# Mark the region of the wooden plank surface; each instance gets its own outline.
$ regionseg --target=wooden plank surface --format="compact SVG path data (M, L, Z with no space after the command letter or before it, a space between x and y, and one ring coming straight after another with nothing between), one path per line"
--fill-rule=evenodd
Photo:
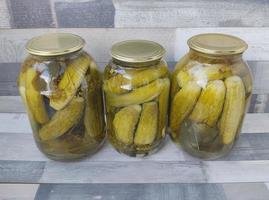
M269 22L268 15L268 1L264 0L246 0L242 1L232 0L220 0L216 1L204 0L183 0L179 1L173 0L150 0L146 1L140 0L66 0L25 1L11 0L7 2L2 0L0 2L0 28L35 28L42 27L46 28L53 27L79 27L83 28L90 27L98 27L102 28L113 27L142 27L146 28L151 27L161 27L165 28L170 27L216 27L220 26L225 27L261 27L268 26Z
M35 197L37 193L38 187L39 189L39 184L0 184L0 199L3 200L33 200Z
M96 28L74 29L33 29L30 31L27 29L2 29L0 32L0 62L4 63L5 62L9 63L20 62L24 59L27 53L24 48L27 41L31 38L38 35L51 32L71 32L80 35L86 40L87 44L85 48L93 57L98 62L103 62L107 63L110 58L109 51L113 43L128 39L149 39L158 42L164 46L167 52L166 57L166 61L176 61L185 54L188 52L187 39L195 34L209 32L216 32L232 34L239 36L249 44L249 48L245 54L244 53L246 60L260 61L269 60L269 27L257 28L246 28L236 27L234 28L168 28L164 29L158 28L136 28L100 29Z
M125 184L0 184L0 199L3 200L50 200L60 200L64 199L73 200L124 200L147 200L151 199L158 200L169 200L173 199L182 200L192 200L196 199L215 200L268 200L269 192L266 183L245 183L203 184L196 183L192 184L173 183L147 184L130 184Z
M240 1L232 0L228 0L224 1L220 0L216 1L204 0L182 0L178 1L172 0L153 0L149 1L137 0L114 0L115 12L115 27L216 27L240 27L267 26L269 25L268 16L268 8L269 4L268 1L258 0L253 1L249 0Z
M174 161L198 161L200 160L189 155L171 141L169 137L167 137L163 147L157 153L147 157L143 158L135 158L120 154L107 142L104 145L96 154L88 157L87 157L79 162L105 162L109 161L114 162L118 161L123 162L130 162L153 161L169 162ZM49 159L40 152L37 148L35 144L31 133L0 133L1 140L0 141L0 157L1 161L49 161ZM242 134L235 146L233 150L230 154L218 160L224 161L261 160L265 160L269 159L269 132L265 133L247 134Z
M107 161L99 162L95 161L87 162L76 162L36 161L0 161L0 174L1 182L16 183L101 183L227 183L250 182L269 182L269 160L258 160L256 161L179 161L177 162L173 161L169 162L153 161L127 162L115 161L117 162Z
M264 183L234 183L232 184L41 184L36 195L36 199L44 199L48 200L63 199L96 200L127 200L147 200L151 199L158 200L195 200L197 199L214 200L268 200L269 191Z

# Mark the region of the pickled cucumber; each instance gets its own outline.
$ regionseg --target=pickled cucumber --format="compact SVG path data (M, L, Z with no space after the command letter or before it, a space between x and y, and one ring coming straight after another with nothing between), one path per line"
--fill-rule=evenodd
M135 135L134 142L137 145L143 145L152 144L156 136L158 128L158 106L156 102L150 102L148 103L144 103L142 107L142 110L140 118Z
M134 133L137 123L138 122L141 110L141 106L139 105L132 105L123 108L115 114L115 116L113 122L113 126L116 138L121 142L127 145L133 144L134 140Z
M69 102L75 95L79 86L80 86L88 69L90 63L90 59L87 54L82 54L81 56L76 59L73 60L68 64L66 69L57 87L57 89L54 93L50 98L50 106L57 110L60 110L66 106Z
M111 93L118 94L122 94L128 92L133 89L150 83L151 82L159 78L165 76L168 72L168 68L164 65L163 65L156 67L152 67L148 69L142 70L132 71L132 73L118 74L109 79L104 82L104 90Z
M177 83L180 88L184 87L192 78L188 72L184 70L180 71L177 75Z
M170 127L172 131L172 135L175 139L176 137L177 131L178 131L183 120L190 114L194 107L199 96L200 96L201 88L195 82L189 81L186 86L181 89L175 96L172 102L170 117Z
M150 101L159 96L165 84L166 80L167 79L158 79L145 86L135 89L132 91L128 93L120 95L114 95L107 93L106 94L106 98L108 106L121 107L136 104L141 104Z
M224 144L228 144L232 143L235 137L238 130L244 114L245 108L245 88L243 82L239 76L230 76L232 77L228 77L225 81L226 91L227 89L225 100L224 107L222 115L220 122L220 133L222 137L222 140Z
M34 132L37 132L38 128L38 124L35 121L33 114L29 109L29 107L27 103L26 94L25 90L26 90L26 73L28 68L32 67L33 63L34 62L28 59L24 62L24 63L19 75L17 82L18 81L19 92L21 96L23 102L26 108L28 115L29 120L32 128Z
M205 65L204 70L207 76L209 81L214 80L221 80L226 78L232 75L232 71L230 66L223 64L207 64L209 65Z
M195 64L197 62L189 62L189 56L188 54L186 55L176 64L174 72L172 73L172 77L171 81L172 79L171 90L171 96L172 100L178 90L182 87L182 85L181 87L179 83L178 85L178 80L177 76L179 72L180 73L182 70L186 70L185 71Z
M34 118L38 123L42 124L46 123L49 119L44 103L43 97L40 93L40 91L36 88L36 84L35 83L38 78L38 74L35 70L34 68L28 68L26 72L25 87L25 95L27 102L28 107ZM20 78L23 78L23 74L22 77Z
M159 105L158 103L159 109L159 123L158 130L161 132L159 133L158 134L158 138L164 137L166 132L167 114L169 102L170 83L170 81L167 77L166 81L164 78L164 85L163 89L158 98Z
M218 120L223 108L223 106L225 95L225 87L223 81L220 80L210 81L209 83L206 87L206 88L202 90L201 94L197 102L193 111L190 116L190 119L196 122L200 123L204 123L212 127L215 126L215 125Z
M83 114L84 106L84 99L81 97L74 97L67 106L63 109L56 112L53 116L51 120L42 127L39 131L39 135L40 139L44 141L57 138L58 137L66 133L67 131L78 123L80 119Z
M194 67L188 70L181 70L177 75L177 82L179 86L181 88L185 86L188 81L192 80L197 82L200 86L204 86L210 81L217 80L221 80L226 78L232 75L232 72L230 67L226 65L222 64L203 64L197 63Z
M90 75L86 77L86 79L90 79L92 80L87 80L88 84L89 84L89 88L87 92L87 99L85 111L84 122L85 127L86 131L86 134L93 138L97 141L102 141L104 137L104 119L102 114L103 112L102 95L100 83L100 76L99 72L95 69L91 69L91 71ZM91 82L96 82L96 85L90 85Z

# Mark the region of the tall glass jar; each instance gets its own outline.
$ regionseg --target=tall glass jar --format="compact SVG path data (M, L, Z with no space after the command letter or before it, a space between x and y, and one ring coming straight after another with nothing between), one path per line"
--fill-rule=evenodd
M164 48L157 43L151 41L139 40L130 40L114 44L111 50L112 59L107 66L105 70L103 87L105 95L106 104L106 113L108 133L109 140L117 150L130 156L144 156L158 149L165 136L165 130L167 118L167 113L170 83L168 75L168 70L166 62L162 58L165 53Z
M230 35L210 33L197 35L189 39L188 42L190 49L189 53L182 58L177 64L172 76L171 101L169 123L170 131L172 138L176 143L180 143L186 151L195 156L206 159L215 159L228 153L233 146L238 137L252 91L252 77L248 65L242 58L242 54L247 48L247 44L242 40L236 37Z
M82 49L85 43L83 39L79 36L67 33L53 33L36 37L32 39L27 43L26 48L29 54L22 65L18 80L19 91L26 108L33 132L35 141L39 149L51 159L64 160L79 158L88 154L95 152L101 145L105 137L103 112L102 93L102 83L101 76L93 59Z

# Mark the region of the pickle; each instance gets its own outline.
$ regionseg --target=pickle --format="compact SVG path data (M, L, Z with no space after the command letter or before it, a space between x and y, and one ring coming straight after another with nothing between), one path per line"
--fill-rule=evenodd
M179 86L182 84L178 84L178 82L179 78L177 77L178 73L182 72L180 71L185 71L189 69L189 68L195 64L197 63L193 61L189 62L189 56L188 54L186 55L177 63L175 67L175 71L172 73L172 77L171 94L172 99L176 93L182 86Z
M227 66L229 65L221 64L208 64L210 65L205 65L204 70L207 76L209 81L213 80L217 80L226 78L232 75L231 67Z
M155 138L156 138L158 122L158 106L156 102L150 102L148 103L144 103L140 118L135 135L134 142L137 145L143 145L152 144Z
M26 83L26 71L24 71L23 67L19 74L17 82L20 95L21 95L23 102L26 105L27 104L25 91Z
M29 109L29 107L27 103L25 90L26 86L26 73L28 68L32 66L32 62L29 61L30 63L28 64L28 58L23 65L23 67L20 72L18 79L18 82L19 92L21 96L23 102L27 111L29 120L32 128L33 130L33 132L37 132L38 128L38 124L36 123L35 122L33 114Z
M57 87L56 91L50 98L50 106L57 110L60 110L66 106L69 102L75 95L79 87L84 79L84 77L88 69L90 61L90 59L87 54L82 54L81 56L76 59L73 60L68 64L66 69Z
M222 111L225 95L225 87L223 81L219 80L217 80L209 82L205 89L203 89L193 111L190 116L190 119L198 123L204 123L212 127L216 124Z
M197 81L198 84L202 86L203 85L210 81L214 80L218 80L226 78L232 75L232 72L230 67L226 65L222 64L200 64L198 63L192 68L188 70L181 70L177 75L177 82L179 86L181 88L185 86L187 82L191 81L189 80Z
M38 78L38 74L35 70L34 68L28 68L26 72L25 87L25 96L27 100L27 104L30 111L33 115L34 119L39 123L42 124L46 123L49 119L45 106L44 102L43 97L37 89L35 83L35 82ZM23 77L24 76L20 77L23 78Z
M191 77L189 73L187 71L183 70L181 71L177 74L177 83L180 88L184 87L191 79Z
M109 79L104 82L104 91L116 94L120 94L128 92L132 89L145 85L161 77L162 77L168 73L168 68L164 65L156 67L155 67L143 70L140 70L131 74L128 73L124 74L119 74Z
M67 106L63 109L55 113L50 121L43 126L39 131L39 135L40 139L44 141L57 138L58 137L66 133L67 131L78 123L83 113L84 107L84 99L81 97L74 97Z
M98 79L94 81L96 82L97 80L97 84L92 86L91 87L90 82L94 82L90 80L87 80L89 84L89 88L87 92L87 99L85 111L84 122L86 133L97 141L102 141L104 137L104 128L103 109L102 98L101 87L98 86L102 83L98 83L100 78L100 76L99 72L92 69L90 76L89 74L89 79ZM88 79L88 75L87 78Z
M135 74L132 78L131 83L135 88L138 87L145 85L161 77L163 77L168 74L168 69L164 63L163 65L156 67L151 68L143 70L138 73Z
M141 106L139 105L132 105L123 108L115 114L114 120L113 121L113 125L115 133L116 138L121 142L127 145L133 144L134 138L134 133L137 123L138 122L141 110Z
M109 106L120 107L136 104L141 104L152 100L158 96L161 92L164 86L166 79L158 79L145 86L135 89L132 91L128 93L120 95L115 95L107 93L106 94L106 99Z
M199 96L200 95L201 89L195 82L189 81L186 86L181 89L175 96L172 102L171 108L170 121L170 127L173 133L174 134L180 129L180 125L183 121L191 112L192 111ZM175 139L177 135L172 135Z
M158 100L159 104L159 128L160 134L159 132L158 137L164 137L165 133L166 126L167 120L167 114L169 102L170 83L170 80L167 78L168 79L164 79L164 86L162 91L159 96Z
M220 133L222 137L222 140L224 144L228 144L232 143L235 137L238 130L244 114L245 108L245 88L243 82L239 76L230 76L232 77L228 77L225 81L226 91L227 89L225 100L224 107L222 115L220 122Z
M104 82L103 87L106 92L108 92L116 94L120 94L128 92L130 90L131 90L132 85L131 84L131 77L127 74L117 74L117 75L112 77Z

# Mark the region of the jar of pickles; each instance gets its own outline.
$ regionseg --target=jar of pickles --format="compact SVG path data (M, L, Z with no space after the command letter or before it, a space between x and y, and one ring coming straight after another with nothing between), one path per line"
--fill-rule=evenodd
M180 143L186 151L195 156L206 159L214 159L222 156L229 152L238 136L252 91L252 77L249 68L242 58L242 54L247 48L247 44L242 40L234 36L222 34L211 33L197 35L189 39L188 42L190 49L189 53L178 62L172 75L171 102L169 122L169 127L172 138L176 143Z
M65 33L52 33L33 38L27 43L26 48L30 55L23 62L18 81L19 92L26 107L36 143L40 150L50 158L58 160L65 160L79 158L95 151L100 147L105 137L102 98L102 83L101 76L93 59L82 49L85 43L83 39L76 35Z
M106 106L107 131L109 139L112 144L117 150L130 156L144 156L158 149L165 135L165 130L167 118L167 113L170 83L168 75L168 70L166 62L162 58L165 53L164 48L157 43L151 41L141 40L130 40L114 44L111 50L112 59L106 67L104 75L103 89L105 94Z

